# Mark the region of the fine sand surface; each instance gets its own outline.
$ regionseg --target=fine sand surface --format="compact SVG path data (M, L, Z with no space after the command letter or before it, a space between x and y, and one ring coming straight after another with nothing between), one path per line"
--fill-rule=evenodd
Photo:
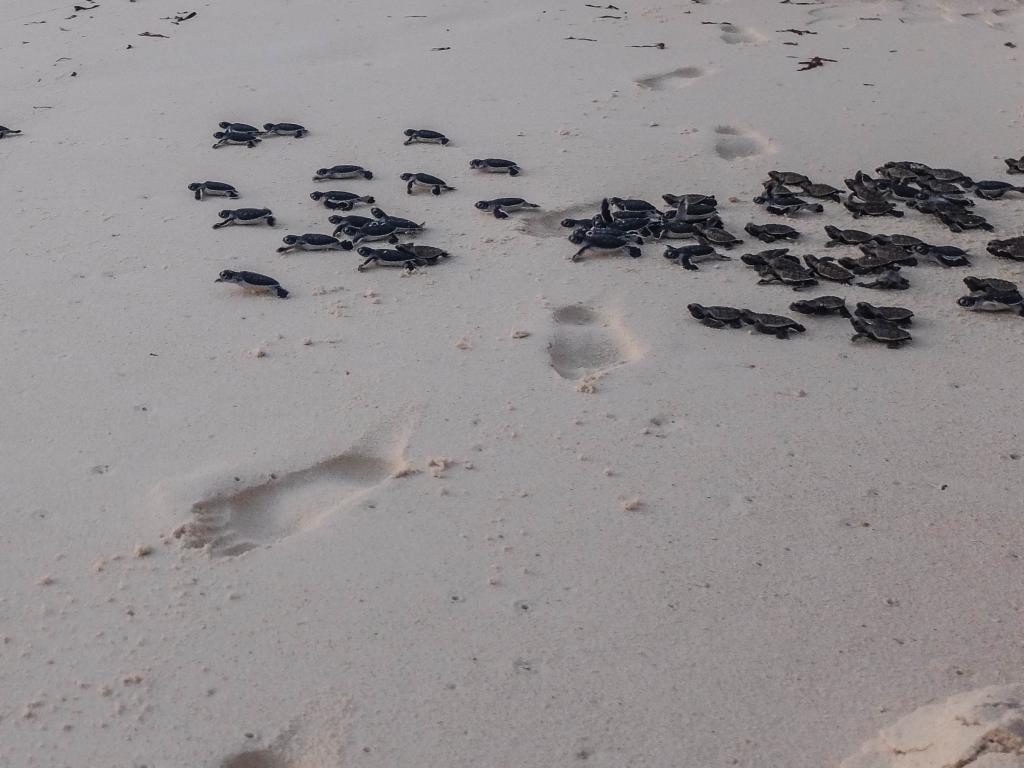
M1017 0L711 1L552 3L539 0L217 0L183 8L179 0L100 0L96 9L0 0L1 123L25 132L0 142L0 318L0 765L16 768L363 768L835 766L904 714L962 692L1022 681L1024 319L959 310L965 273L1024 281L1024 265L986 255L985 240L1021 234L1024 200L978 203L997 231L953 234L920 213L858 225L971 248L972 269L911 268L912 289L892 295L831 284L807 293L906 305L916 312L913 343L898 351L851 340L845 320L807 318L808 332L790 340L700 326L684 309L692 301L785 313L800 293L764 285L736 259L682 271L649 243L640 259L592 257L574 264L560 219L590 213L603 195L657 199L662 192L715 192L730 230L773 218L749 203L769 169L793 169L837 186L855 170L905 158L963 170L980 179L1006 179L1001 158L1023 153L1022 58L1024 11ZM316 187L372 194L385 210L429 224L419 242L445 247L453 257L405 278L399 269L357 272L355 253L274 253L284 233L330 232L326 210L307 196ZM218 121L301 121L310 135L211 150ZM247 269L276 276L292 293L286 302L213 282L222 269ZM822 252L824 223L857 226L838 204L792 221L806 236L796 253ZM221 207L271 206L279 225L211 230ZM473 209L477 199L521 195L543 207L502 221ZM458 188L439 197L405 194L402 171L429 171ZM375 179L312 184L313 170L338 163L361 163ZM236 184L243 199L194 201L186 184L211 178ZM517 179L469 172L473 157L511 157L525 169ZM401 145L408 127L444 130L450 146ZM797 62L816 55L838 61L800 73Z

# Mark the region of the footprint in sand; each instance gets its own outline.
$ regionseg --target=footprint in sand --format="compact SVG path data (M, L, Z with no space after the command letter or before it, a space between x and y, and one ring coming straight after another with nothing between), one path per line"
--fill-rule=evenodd
M576 381L594 381L609 370L639 358L640 352L638 346L623 326L618 317L608 315L582 304L574 304L555 309L553 316L556 327L548 347L551 366L564 379Z
M671 71L642 78L635 81L636 85L642 88L652 90L660 90L667 86L684 87L707 74L706 70L697 66L684 66Z
M756 132L748 129L725 125L719 125L714 130L715 138L714 151L721 158L730 161L759 155L774 151L771 142Z
M382 450L369 439L342 453L308 467L284 474L272 475L269 481L195 503L191 509L192 519L177 529L174 534L186 547L206 548L212 556L235 556L255 548L274 543L301 531L316 528L334 511L363 497L369 490L380 485L404 466L403 455L405 440L390 450Z
M600 211L600 201L596 201L544 212L533 216L518 219L516 225L517 229L525 234L535 237L566 237L572 232L568 229L561 226L561 222L568 218L578 219L591 217Z
M746 28L727 23L724 23L719 26L722 33L720 37L726 44L756 43L763 42L767 39L766 36L751 28Z

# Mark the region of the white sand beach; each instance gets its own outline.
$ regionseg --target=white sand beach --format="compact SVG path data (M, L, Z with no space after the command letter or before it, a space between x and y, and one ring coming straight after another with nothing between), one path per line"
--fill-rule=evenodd
M1024 319L1012 313L967 312L956 305L968 274L1024 282L1024 263L987 254L986 241L1022 235L1024 196L975 202L995 230L953 233L930 215L857 219L829 200L824 213L775 218L751 202L771 169L796 171L839 188L853 172L904 159L1010 182L1003 159L1024 154L1024 6L1017 0L624 0L560 3L537 0L202 0L102 0L56 5L0 0L1 124L23 132L0 140L4 280L0 284L0 766L11 768L783 767L942 767L952 751L916 763L892 761L884 730L912 711L916 750L962 711L948 697L1024 681L1021 604L1024 569ZM899 293L826 283L804 292L758 282L738 256L769 247L743 233L746 222L791 224L804 234L792 252L858 256L856 248L825 248L824 224L906 235L969 250L972 267L945 269L923 259ZM646 241L641 258L573 255L561 219L591 216L604 196L660 201L663 193L714 193L726 227L746 242L693 272L663 258L664 243ZM445 248L451 258L413 271L369 267L350 251L275 253L284 235L333 231L314 189L371 194L386 212L427 224L415 242ZM827 294L913 309L912 342L898 350L852 338L848 320L797 316L808 330L784 341L751 330L708 329L688 314L689 302L790 315L790 302ZM300 122L309 134L211 150L219 122ZM213 282L223 269L270 274L291 293L286 301ZM211 229L221 208L270 207L277 225ZM477 200L520 196L542 207L499 220L473 206ZM374 178L312 183L314 170L339 164L364 165ZM456 190L407 195L401 172L428 172ZM512 158L524 171L517 177L471 171L472 158ZM194 200L189 182L228 181L242 197ZM442 130L452 143L403 145L406 128ZM835 61L800 72L814 55Z

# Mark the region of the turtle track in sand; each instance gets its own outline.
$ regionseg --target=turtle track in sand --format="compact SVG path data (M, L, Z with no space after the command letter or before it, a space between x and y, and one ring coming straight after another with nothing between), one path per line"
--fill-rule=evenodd
M391 477L404 466L405 434L401 440L385 440L383 446L373 439L362 440L346 451L304 468L282 474L273 473L266 482L249 484L240 490L222 494L194 503L191 508L191 520L178 528L174 534L188 548L204 548L214 557L239 555L252 549L272 544L299 532L319 527L332 513L356 501Z
M583 304L572 304L557 308L551 316L556 326L548 346L548 353L551 365L562 379L581 382L580 391L588 389L587 382L593 382L612 369L641 358L641 352L616 315L609 315Z
M714 128L714 151L720 158L730 161L757 156L774 151L773 147L770 141L756 132L745 128L728 125L719 125Z
M641 88L649 90L660 90L670 85L678 87L684 87L708 74L707 70L698 66L682 66L667 72L647 76L634 80L635 84Z

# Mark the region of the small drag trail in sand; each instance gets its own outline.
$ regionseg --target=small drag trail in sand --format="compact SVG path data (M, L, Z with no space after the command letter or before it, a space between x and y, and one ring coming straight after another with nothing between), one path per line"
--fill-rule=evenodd
M296 533L318 527L335 511L361 498L370 490L379 486L403 467L404 440L396 447L381 446L373 440L364 440L342 453L305 468L279 475L275 473L268 482L248 486L234 493L219 495L192 505L192 519L174 533L186 547L205 548L214 556L233 556L279 541Z
M756 156L774 151L770 141L756 132L748 129L727 125L720 125L714 128L715 137L714 150L718 157L728 161Z
M661 90L669 86L684 87L707 75L708 71L698 66L683 66L667 72L648 76L638 79L634 82L640 87L649 90Z
M552 317L556 326L548 348L551 366L564 379L581 382L581 387L598 379L612 369L640 358L641 354L639 347L622 325L621 320L616 314L607 314L583 304L573 304L558 308L553 313Z

